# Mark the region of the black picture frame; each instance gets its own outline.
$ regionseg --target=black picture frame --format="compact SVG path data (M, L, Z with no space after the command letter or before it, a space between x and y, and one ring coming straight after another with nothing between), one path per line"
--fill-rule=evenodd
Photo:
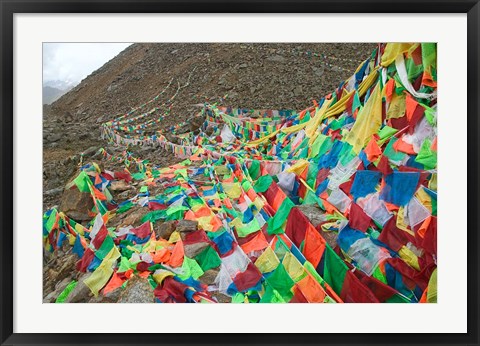
M477 196L480 192L478 183L479 125L479 27L480 5L478 0L393 0L275 0L245 1L207 0L203 1L183 0L125 0L121 1L99 0L78 0L74 1L58 0L22 1L0 0L1 20L1 76L0 80L1 100L1 123L0 189L1 195L0 218L2 228L0 232L0 272L1 276L0 339L2 345L37 344L53 345L64 344L93 344L140 345L163 344L312 344L396 344L479 345L478 334L479 305L478 300L479 241L478 234L478 205ZM15 176L13 169L14 150L13 140L13 18L15 13L222 13L227 12L260 13L467 13L468 67L467 85L468 91L468 129L467 133L468 147L468 201L458 201L467 204L468 222L468 307L467 334L312 334L231 334L219 337L214 334L162 334L161 338L156 334L65 334L61 333L39 334L14 333L13 328L13 231L14 227L13 220L13 183Z

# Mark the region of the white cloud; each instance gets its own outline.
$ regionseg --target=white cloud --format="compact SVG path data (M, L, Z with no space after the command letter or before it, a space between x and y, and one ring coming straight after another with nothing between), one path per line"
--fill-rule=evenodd
M43 82L58 80L73 84L77 84L91 73L100 67L130 45L132 43L43 43Z

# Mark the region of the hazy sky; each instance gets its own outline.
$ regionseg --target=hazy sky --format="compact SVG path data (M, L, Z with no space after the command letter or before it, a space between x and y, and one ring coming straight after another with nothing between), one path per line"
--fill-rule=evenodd
M43 81L59 80L76 84L115 56L132 43L43 43Z

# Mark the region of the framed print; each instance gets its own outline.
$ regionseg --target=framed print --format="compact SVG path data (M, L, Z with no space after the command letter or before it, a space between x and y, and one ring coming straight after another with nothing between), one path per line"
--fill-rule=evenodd
M355 1L146 2L2 1L2 130L1 181L2 259L1 344L264 344L478 344L477 160L478 150L478 1L369 2Z

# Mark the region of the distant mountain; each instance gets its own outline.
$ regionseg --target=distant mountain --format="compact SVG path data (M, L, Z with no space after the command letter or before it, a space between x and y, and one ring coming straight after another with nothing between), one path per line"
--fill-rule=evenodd
M44 82L43 87L43 92L42 96L43 104L50 104L58 99L72 89L76 85L71 82L62 81L58 80L53 81L48 81Z
M47 80L49 81L44 81L43 84L44 88L46 86L54 88L61 90L69 90L73 88L78 82L77 83L69 81L57 80Z
M48 86L44 86L43 88L43 92L42 96L43 104L50 104L55 101L67 92L68 91L62 90Z

